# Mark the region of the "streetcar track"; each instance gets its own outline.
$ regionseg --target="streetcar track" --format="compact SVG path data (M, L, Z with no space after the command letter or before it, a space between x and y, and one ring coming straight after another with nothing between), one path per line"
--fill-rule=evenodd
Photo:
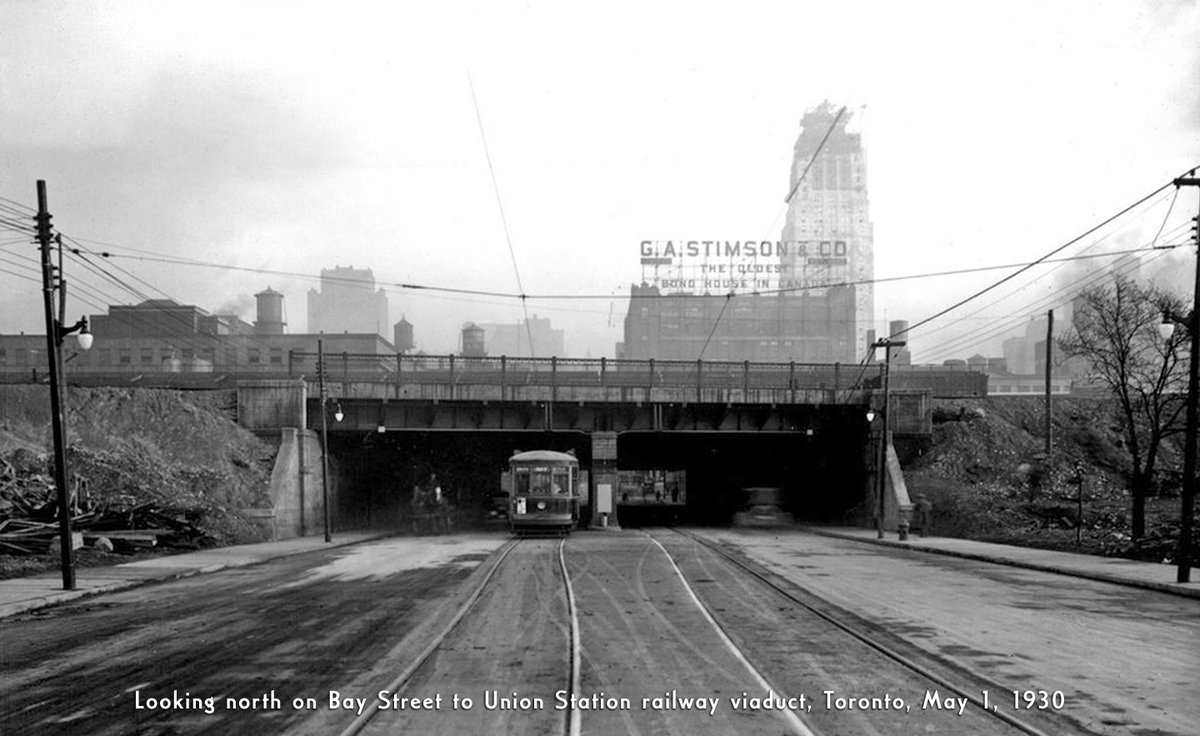
M519 538L509 542L466 600L461 603L455 613L441 630L411 662L383 688L394 693L399 692L411 682L414 676L444 644L468 613L475 608L484 591L511 552L525 539ZM580 691L580 647L578 617L574 594L563 555L566 538L559 541L557 554L559 567L566 592L567 606L570 619L569 628L570 647L569 652L568 698ZM364 711L348 726L340 732L338 736L357 736L383 711L379 709L369 709ZM567 736L580 736L580 713L578 708L571 708L565 714L563 730Z
M753 677L759 685L774 693L780 693L784 691L772 685L767 679L750 661L743 651L735 644L696 593L668 550L654 537L643 531L642 533L661 550L691 599L728 649ZM788 724L795 733L801 736L816 736L813 732L793 710L786 709L776 711Z
M579 736L581 732L581 713L574 696L581 693L581 641L577 605L564 554L566 537L562 537L558 547L558 559L567 595L568 611L570 619L570 637L571 641L570 660L569 702L576 703L568 712L567 732L568 736Z
M704 546L728 562L747 573L775 592L833 626L892 661L967 700L983 714L996 718L1010 726L1032 736L1050 736L1046 732L1002 711L989 709L978 695L957 685L914 659L894 649L862 629L802 599L775 580L779 576L772 572L759 570L713 541L691 532L673 528L674 532ZM991 684L998 692L1003 691L1002 687L993 683L986 677L964 665L957 665L979 681ZM811 593L806 592L829 607L834 607Z

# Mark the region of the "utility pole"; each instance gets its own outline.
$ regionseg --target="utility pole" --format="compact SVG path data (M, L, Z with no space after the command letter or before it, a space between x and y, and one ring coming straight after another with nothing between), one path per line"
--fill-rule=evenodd
M1198 425L1200 421L1198 409L1198 381L1200 377L1200 213L1195 219L1196 224L1193 233L1197 248L1197 262L1194 285L1192 312L1187 321L1190 343L1190 353L1187 395L1183 484L1181 498L1180 535L1177 554L1177 583L1190 583L1190 566L1192 551L1194 500L1196 488ZM1200 179L1193 168L1189 176L1175 179L1173 183L1178 188L1184 186L1200 187Z
M321 402L322 437L322 498L324 526L324 541L327 543L331 542L331 519L329 503L328 442L327 419L327 406L328 400L325 382L325 365L323 347L323 340L318 339L318 358L319 390Z
M62 366L60 350L61 344L60 320L54 313L55 276L51 253L51 216L48 211L45 180L38 180L36 184L38 204L36 219L42 270L45 319L46 323L47 353L51 401L51 417L54 452L54 470L58 504L63 590L74 590L76 586L70 511L70 501L67 483L67 466L65 442L65 426L62 402L60 377Z
M331 541L334 536L329 511L329 398L328 391L325 387L325 351L324 340L317 340L317 354L318 378L320 382L320 504L324 510L325 518L325 541ZM337 420L342 421L341 409L338 409Z
M1049 310L1046 338L1045 362L1045 448L1047 471L1049 470L1052 445L1052 399L1051 392L1052 350L1054 315L1053 310Z
M878 539L884 538L885 503L886 485L886 455L889 438L890 418L890 351L892 347L904 347L907 342L883 338L872 344L872 348L884 347L885 351L883 382L883 389L884 401L882 411L882 430L879 442L878 464L877 469L878 497L877 517L876 522Z

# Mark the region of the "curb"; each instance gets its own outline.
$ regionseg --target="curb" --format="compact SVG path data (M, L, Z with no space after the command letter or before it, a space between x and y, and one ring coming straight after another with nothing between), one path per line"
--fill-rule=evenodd
M225 570L246 567L274 560L327 549L341 548L378 540L392 535L383 533L359 539L342 541L334 540L327 545L304 549L287 550L247 559L211 564L201 567L189 568L185 567L139 579L131 579L100 584L85 590L64 590L11 603L0 603L0 619L45 608L59 604L109 593L127 590L145 585L172 581ZM28 580L32 578L13 578L13 580ZM90 569L102 570L107 568L99 567ZM0 581L1 591L5 581ZM215 549L235 549L228 547ZM124 565L138 563L120 563Z
M1144 581L1102 573L1083 571L1052 565L1026 562L990 555L953 550L941 549L887 539L871 539L829 530L808 527L803 530L817 535L876 545L932 554L936 554L1068 576L1156 591L1191 598L1200 599L1200 588L1189 588L1177 583L1162 583L1151 581Z

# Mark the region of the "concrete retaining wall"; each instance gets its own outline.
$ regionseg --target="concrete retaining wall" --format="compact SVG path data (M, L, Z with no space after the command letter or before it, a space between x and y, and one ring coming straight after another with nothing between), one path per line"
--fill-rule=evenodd
M312 431L285 428L281 430L279 451L276 456L270 484L270 493L274 510L273 523L273 538L277 539L324 534L324 523L322 481L322 448L319 435ZM337 485L335 477L330 477L330 509L337 509L336 497ZM331 466L330 476L337 475Z

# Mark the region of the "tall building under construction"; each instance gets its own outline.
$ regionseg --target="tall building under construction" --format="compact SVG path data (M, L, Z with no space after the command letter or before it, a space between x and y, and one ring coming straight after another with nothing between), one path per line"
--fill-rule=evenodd
M847 131L850 113L825 103L805 113L794 150L787 194L788 214L779 241L642 241L643 284L632 286L622 345L618 345L618 356L632 359L797 361L829 363L861 360L873 318L873 232L868 210L865 160L860 134ZM646 267L654 268L654 278L646 278Z
M857 361L866 349L866 337L874 319L873 276L873 228L869 215L865 158L860 134L847 131L851 113L843 107L840 112L827 102L804 114L801 133L795 145L790 180L787 218L781 236L783 241L795 244L781 259L782 287L815 297L845 288L853 289L853 309L840 313L836 319L845 320L844 332L853 332L852 343L836 350L841 360Z

